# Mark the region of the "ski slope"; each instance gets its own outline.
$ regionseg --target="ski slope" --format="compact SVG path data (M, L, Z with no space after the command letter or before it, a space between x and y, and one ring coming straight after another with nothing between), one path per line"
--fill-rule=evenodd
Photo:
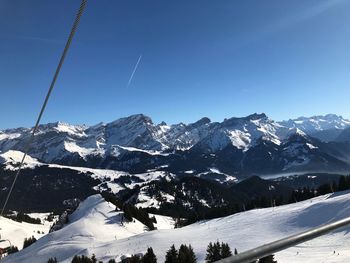
M28 215L34 218L40 218L43 224L31 224L24 222L20 223L9 219L8 218L0 217L0 229L1 239L10 240L11 244L18 247L18 249L22 249L24 239L33 236L37 239L41 238L49 232L52 223L45 220L48 214L49 213L37 213ZM0 247L6 247L8 244L8 242L4 242L3 244L0 244Z
M99 195L92 196L82 203L79 208L73 215L69 224L61 230L47 235L28 248L21 251L5 259L4 263L20 262L25 263L46 263L48 258L55 256L59 262L68 263L75 254L96 254L97 258L105 262L112 258L119 260L122 255L139 253L146 251L147 247L152 246L158 258L158 262L164 262L165 253L173 243L178 247L182 243L191 243L197 256L199 262L204 262L206 247L210 241L228 242L232 249L237 248L239 252L258 246L319 225L350 216L350 192L343 192L319 197L299 203L272 208L252 210L226 217L200 222L178 229L165 229L147 232L139 221L121 224L121 212L115 212L114 206L105 202ZM296 263L349 262L350 254L350 244L349 227L278 253L276 257L279 263Z

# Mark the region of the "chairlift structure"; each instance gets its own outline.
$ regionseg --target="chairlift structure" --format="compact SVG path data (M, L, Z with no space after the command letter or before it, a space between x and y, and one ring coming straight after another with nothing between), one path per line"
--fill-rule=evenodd
M11 242L9 241L11 240L5 239L1 239L1 236L0 239L0 260L3 256L7 255L12 246Z

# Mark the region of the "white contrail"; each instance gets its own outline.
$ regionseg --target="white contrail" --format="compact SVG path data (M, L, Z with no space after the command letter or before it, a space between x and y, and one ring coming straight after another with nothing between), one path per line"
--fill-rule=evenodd
M138 67L142 57L142 55L140 55L136 64L130 77L128 83L127 87L129 87L132 81L136 71Z

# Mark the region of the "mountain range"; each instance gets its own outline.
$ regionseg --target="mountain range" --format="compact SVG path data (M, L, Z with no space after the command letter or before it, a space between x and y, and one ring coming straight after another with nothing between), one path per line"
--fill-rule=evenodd
M205 249L212 237L228 242L240 251L259 245L256 241L268 242L319 224L346 217L348 192L318 197L304 202L282 206L279 205L293 202L300 188L313 194L323 185L331 187L330 183L340 180L340 175L350 172L350 121L335 115L318 116L278 122L269 118L264 114L254 114L240 118L230 118L220 122L213 122L205 117L194 123L168 125L163 122L156 125L148 116L137 114L108 123L101 123L93 126L73 125L60 122L40 125L7 207L7 212L20 211L34 215L49 215L36 213L54 211L58 214L64 211L73 211L80 200L86 199L71 216L62 229L46 235L28 248L6 258L4 262L45 262L49 257L56 256L60 262L70 262L72 257L78 253L89 254L94 253L99 259L106 260L144 251L148 239L160 259L164 259L164 253L172 243L179 245L184 238L193 244L200 262L204 261ZM32 130L28 128L17 128L0 131L0 204L4 201L23 155L23 150ZM110 200L118 200L124 207L129 205L156 216L155 224L159 231L149 231L144 222L134 219L129 222L124 222L124 213L111 204ZM299 247L277 254L278 259L288 262L304 262L311 255ZM38 228L19 222L16 227L8 228L5 234L9 236L20 231L21 235L16 235L15 244L20 244L22 239ZM328 245L327 251L313 249L319 256L315 262L335 250ZM340 232L332 237L337 244L344 244L344 233ZM198 222L183 228L171 229L185 218L187 223ZM2 228L14 223L4 217L0 222ZM327 236L316 244L324 247L328 243ZM47 229L46 225L34 235L41 237ZM277 205L277 207L256 210L255 207L267 207ZM174 238L169 241L169 234ZM234 232L236 239L231 238ZM204 218L208 220L196 222Z
M164 122L156 124L148 117L142 114L137 114L108 123L101 123L93 126L73 125L59 122L40 125L28 155L44 163L105 169L110 169L135 173L143 173L151 170L165 171L177 174L189 174L206 177L210 174L225 178L234 176L239 179L254 175L262 175L292 172L317 171L348 172L350 167L350 121L336 115L316 116L308 118L303 117L292 120L278 122L269 118L264 114L254 114L240 118L230 118L220 122L213 122L207 118L203 118L194 123L188 124L181 123L172 125L168 125ZM28 128L17 128L0 131L0 152L3 154L10 150L23 151L32 129Z

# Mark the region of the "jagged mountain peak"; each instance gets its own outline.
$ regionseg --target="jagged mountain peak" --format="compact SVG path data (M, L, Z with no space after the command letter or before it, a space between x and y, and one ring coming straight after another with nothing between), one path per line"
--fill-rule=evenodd
M268 121L269 119L266 114L262 113L261 114L255 113L244 117L238 117L226 118L222 123L222 125L231 126L236 125L239 123L250 121L257 121L261 120L263 122Z
M333 129L344 129L350 126L350 120L348 120L339 115L333 114L328 114L326 115L317 115L310 117L301 117L294 119L288 119L290 120L280 122L280 124L289 128L298 128L303 131L310 134L322 131Z
M209 118L205 117L204 117L199 120L195 122L188 125L188 126L195 127L199 127L203 125L205 125L211 123L211 120Z
M179 163L183 162L182 155L191 154L198 157L189 164L189 171L194 162L202 161L202 154L209 154L211 159L225 151L235 155L226 165L231 166L231 162L237 162L243 158L248 166L256 165L247 159L262 159L261 163L272 161L276 163L267 169L278 169L289 162L289 158L281 165L279 160L281 149L291 143L296 144L288 149L306 149L305 157L309 154L309 148L315 149L322 148L302 126L293 125L289 127L270 119L263 113L255 113L245 117L226 119L222 122L212 122L209 118L205 117L193 123L168 125L164 122L155 125L151 118L143 114L136 114L107 123L100 123L91 127L67 124L63 122L50 123L41 125L32 145L29 155L45 163L55 163L69 165L89 166L93 168L108 168L129 171L130 167L137 167L137 171L144 172L148 169L169 165L169 160L175 160ZM29 139L31 129L14 129L9 132L0 132L0 152L5 152L11 150L24 151L26 141ZM288 150L284 156L295 156L289 154L297 151ZM328 118L335 119L331 114ZM212 163L208 159L208 165ZM237 163L236 169L240 169ZM220 158L227 158L225 155ZM307 162L297 162L302 164Z
M249 115L246 117L244 118L251 120L267 119L269 117L264 113L256 113Z
M113 126L111 125L127 124L125 123L134 124L142 124L153 125L153 122L151 118L143 114L135 114L126 117L120 118L114 121L107 124L108 125Z

